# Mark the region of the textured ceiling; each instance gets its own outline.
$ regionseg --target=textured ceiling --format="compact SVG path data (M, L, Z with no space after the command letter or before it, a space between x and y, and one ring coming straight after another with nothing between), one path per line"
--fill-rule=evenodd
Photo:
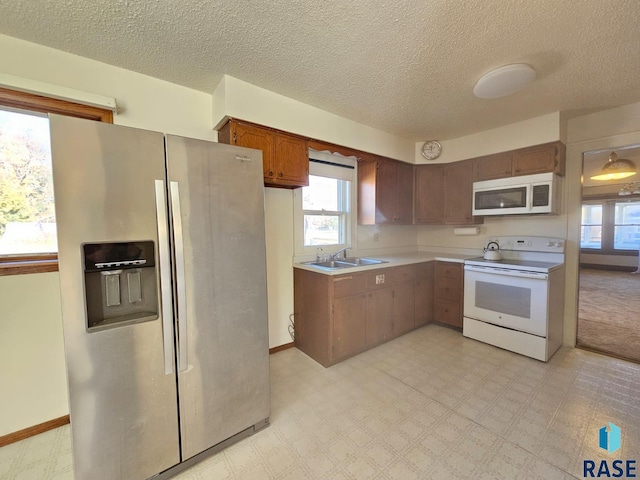
M367 125L417 141L428 139L448 139L557 111L573 115L640 101L640 2L636 0L398 0L394 1L224 0L3 0L0 4L0 33L41 44L212 93L223 73ZM508 63L529 63L538 71L537 81L525 90L504 98L488 100L473 97L473 84L487 71Z

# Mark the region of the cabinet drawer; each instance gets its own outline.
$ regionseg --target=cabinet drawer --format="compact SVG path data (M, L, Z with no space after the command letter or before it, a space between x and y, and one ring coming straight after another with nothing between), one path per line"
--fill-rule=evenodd
M459 302L441 300L437 300L435 304L434 313L434 321L440 322L459 327L462 327L461 310Z
M416 265L408 265L394 268L392 274L392 279L394 283L400 283L414 280L416 277Z
M386 288L391 286L393 282L393 269L388 268L386 269L375 270L367 274L366 281L366 286L368 290L374 290L379 289Z
M455 279L462 279L462 265L460 264L448 262L436 262L436 266L435 275L437 279L444 277Z
M462 290L461 285L459 279L449 278L437 278L435 286L435 296L436 300L442 299L459 302L461 298Z
M343 275L332 277L333 291L333 297L339 297L349 295L364 291L366 286L366 277L361 274L352 274L350 275Z

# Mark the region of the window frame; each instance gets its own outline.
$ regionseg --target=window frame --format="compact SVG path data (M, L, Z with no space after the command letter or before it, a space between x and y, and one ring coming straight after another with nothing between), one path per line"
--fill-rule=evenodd
M314 250L314 253L319 248L334 248L338 249L343 247L349 245L348 240L350 237L349 227L350 205L351 192L352 188L351 181L329 177L324 177L343 182L337 193L338 199L338 204L343 207L343 210L338 210L334 211L328 210L305 210L302 205L302 217L303 227L302 246L303 250ZM337 216L341 225L339 232L340 239L339 243L322 245L306 245L304 235L304 219L306 215L333 216ZM319 177L322 175L316 175L310 174L309 177L314 176Z
M589 248L580 246L580 252L587 254L615 255L626 256L632 256L637 254L638 249L615 249L615 227L617 226L615 218L615 210L616 204L634 201L640 201L640 196L625 197L622 199L618 196L614 197L584 198L580 205L602 205L602 219L601 248ZM581 228L584 226L581 219Z
M344 180L348 183L341 195L348 195L345 206L344 219L344 236L341 243L328 245L304 246L304 217L305 213L330 214L328 215L343 214L342 210L338 212L303 210L303 199L302 190L304 187L294 190L294 248L296 256L309 256L317 254L318 248L322 248L322 253L332 254L342 248L349 247L353 244L355 231L356 229L354 224L355 220L356 194L356 171L355 166L350 169L352 173L349 179L341 178L326 173L314 172L310 171L310 176L318 176L330 178L334 178L338 180Z
M30 111L47 114L51 113L65 115L108 123L113 123L113 111L102 108L15 90L0 88L0 108L5 107L25 111ZM58 271L58 253L30 254L0 255L0 276L53 272Z

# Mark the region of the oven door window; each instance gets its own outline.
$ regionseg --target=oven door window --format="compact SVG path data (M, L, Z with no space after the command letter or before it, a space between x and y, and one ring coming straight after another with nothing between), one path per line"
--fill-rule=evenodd
M512 285L498 285L495 283L481 281L477 281L475 285L475 304L478 308L499 313L530 319L531 317L531 289Z
M475 210L487 210L505 208L523 208L527 206L527 186L523 186L496 190L480 191L475 191Z

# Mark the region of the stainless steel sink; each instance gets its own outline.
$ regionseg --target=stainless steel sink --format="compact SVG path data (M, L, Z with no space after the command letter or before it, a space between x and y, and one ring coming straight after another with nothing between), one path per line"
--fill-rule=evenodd
M380 260L366 258L352 257L347 257L346 259L320 262L314 261L310 262L306 262L303 264L317 267L323 269L332 270L346 268L351 268L361 266L374 265L383 263L387 263L387 262Z
M383 263L387 263L386 261L368 258L350 257L345 257L344 262L352 263L356 265L374 265Z

